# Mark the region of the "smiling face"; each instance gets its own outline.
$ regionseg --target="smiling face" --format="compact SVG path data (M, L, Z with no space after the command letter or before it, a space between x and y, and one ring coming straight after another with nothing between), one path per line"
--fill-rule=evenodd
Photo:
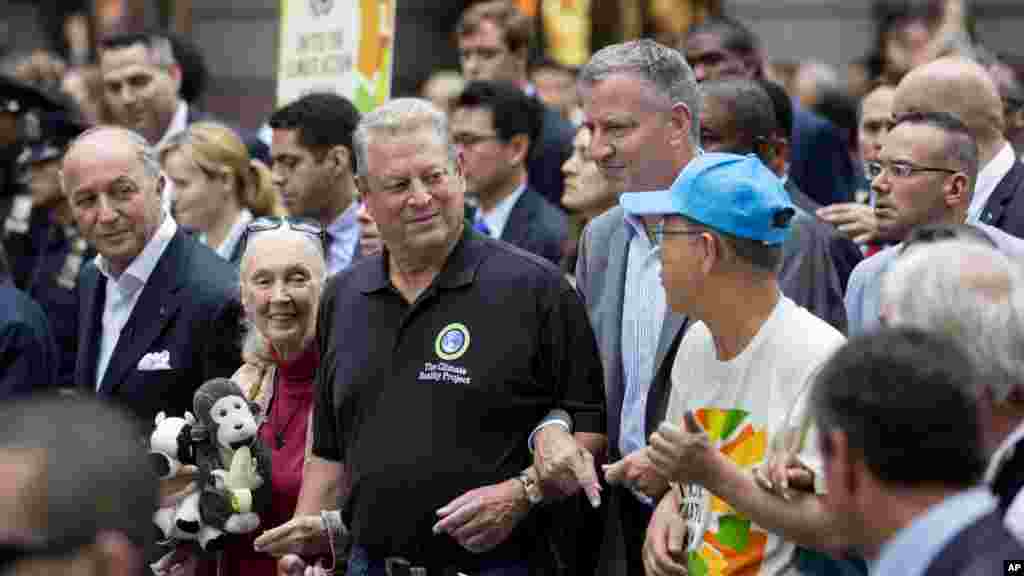
M159 227L163 217L160 192L164 178L147 172L140 157L139 145L120 129L102 129L84 137L66 153L63 166L64 193L68 197L76 224L84 239L106 259L116 274L120 274L140 253Z
M242 301L247 317L257 331L267 339L279 353L286 356L304 349L316 333L316 313L319 303L325 271L324 259L312 238L294 230L279 228L274 230L250 233L240 269Z
M100 59L105 99L116 124L142 134L151 143L157 143L170 125L178 105L178 89L180 85L180 72L177 67L161 67L154 62L151 53L143 43L103 50Z
M381 131L372 134L367 145L367 174L361 178L367 207L389 252L401 258L430 259L446 252L463 231L465 182L460 161L452 162L443 137L427 125L411 131L394 134Z

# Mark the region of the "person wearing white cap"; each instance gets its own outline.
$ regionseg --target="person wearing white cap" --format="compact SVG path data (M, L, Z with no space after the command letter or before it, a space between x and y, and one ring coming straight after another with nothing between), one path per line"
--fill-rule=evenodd
M648 530L643 557L648 574L731 573L743 567L753 574L781 574L795 562L795 539L802 544L825 546L831 533L812 493L789 501L755 483L753 470L768 459L770 445L783 445L794 451L816 480L822 478L812 444L801 445L797 427L806 425L798 409L787 417L810 376L846 339L836 330L782 294L776 277L794 209L781 181L757 157L708 152L690 163L667 191L624 194L619 201L628 214L658 219L653 236L661 248L662 278L669 307L695 322L682 338L672 373L672 387L666 417L645 448L659 473L673 481L673 488L661 499Z

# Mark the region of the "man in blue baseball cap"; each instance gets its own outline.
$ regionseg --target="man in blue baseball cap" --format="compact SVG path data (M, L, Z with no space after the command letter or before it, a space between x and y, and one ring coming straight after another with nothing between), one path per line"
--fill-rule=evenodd
M690 162L667 191L624 194L619 201L627 213L655 221L653 235L660 248L662 279L669 305L695 322L682 338L672 371L672 387L666 417L645 448L659 473L677 483L658 503L643 551L647 574L679 574L682 567L697 573L734 573L743 567L751 573L769 575L785 573L795 562L794 539L805 545L829 545L831 533L814 494L803 494L790 502L754 482L753 470L771 456L770 445L781 445L795 453L813 478L823 478L813 446L799 444L809 435L794 433L807 425L802 409L792 409L810 376L844 341L842 334L780 293L777 274L794 209L782 183L757 157L722 153L707 153Z

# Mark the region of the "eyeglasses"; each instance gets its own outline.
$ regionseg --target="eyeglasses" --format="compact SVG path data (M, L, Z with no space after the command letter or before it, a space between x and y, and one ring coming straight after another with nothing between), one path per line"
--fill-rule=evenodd
M890 162L870 161L865 164L865 170L869 178L873 180L878 177L884 172L888 172L892 176L899 178L907 178L915 173L924 172L934 172L950 174L956 174L961 171L943 168L917 166L907 162Z
M451 142L456 146L464 148L472 148L481 143L493 140L498 140L500 137L496 134L478 134L460 133L452 135Z
M694 236L698 236L704 233L706 231L700 230L686 229L678 228L680 229L665 228L664 220L660 220L654 227L652 236L654 245L661 246L666 235Z
M242 253L244 253L251 235L260 232L277 229L285 226L292 230L306 234L318 240L325 256L328 248L326 230L317 222L307 218L300 218L288 217L284 218L272 217L261 217L249 223L246 227L240 240Z

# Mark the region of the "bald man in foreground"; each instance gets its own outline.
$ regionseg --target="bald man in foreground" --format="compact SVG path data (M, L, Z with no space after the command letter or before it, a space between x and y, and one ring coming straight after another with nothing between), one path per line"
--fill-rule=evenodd
M80 390L123 405L149 430L157 412L179 415L191 409L193 391L210 377L230 377L240 364L240 321L239 284L235 268L181 230L162 206L161 198L166 182L150 145L139 135L121 128L99 127L86 132L70 145L62 163L61 183L81 235L99 254L83 268L79 283L78 337L80 344L76 361L75 384Z
M979 172L967 215L967 224L982 223L993 226L1017 237L1024 237L1024 166L1017 159L1017 154L1004 136L1003 105L996 85L985 68L972 61L955 57L939 59L914 69L900 82L894 96L892 113L894 117L910 112L948 112L958 117L967 127L978 146Z

